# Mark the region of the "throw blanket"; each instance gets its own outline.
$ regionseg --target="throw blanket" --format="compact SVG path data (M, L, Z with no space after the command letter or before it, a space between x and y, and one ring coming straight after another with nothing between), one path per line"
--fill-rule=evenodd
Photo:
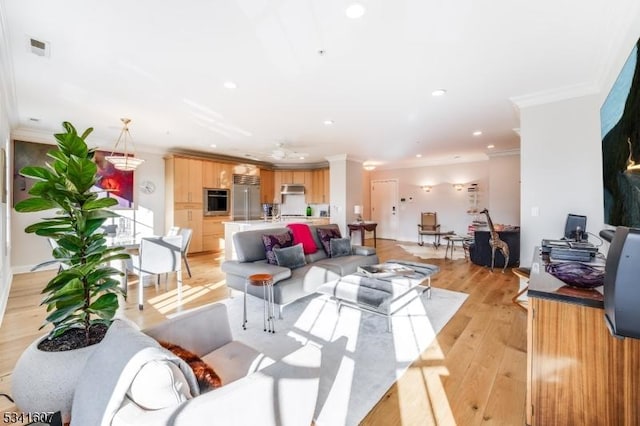
M317 247L312 235L309 227L307 224L297 223L289 224L287 226L293 234L293 246L302 242L304 254L311 254L317 252Z

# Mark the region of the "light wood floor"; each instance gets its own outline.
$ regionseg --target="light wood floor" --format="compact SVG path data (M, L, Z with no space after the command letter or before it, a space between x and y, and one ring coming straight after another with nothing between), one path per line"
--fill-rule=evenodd
M459 425L463 426L485 424L508 425L524 425L525 419L526 353L526 313L511 303L511 298L518 290L518 278L508 270L503 274L497 269L494 273L464 260L428 260L440 266L441 271L432 281L432 286L468 293L468 299L420 358L414 362L407 372L383 397L363 421L363 425ZM0 329L0 392L10 393L11 372L20 354L33 340L45 332L38 329L44 317L44 309L39 305L41 298L40 291L54 272L47 271L14 276L5 316ZM170 313L219 300L228 294L220 264L224 259L221 254L206 254L189 257L193 278L189 278L184 271L183 306L176 306L174 286L170 283L169 292L156 291L154 286L145 290L145 309L141 312L136 308L135 280L130 288L131 296L123 309L127 317L144 327L160 322ZM378 252L381 261L394 258L426 262L407 253L390 240L377 240ZM0 397L0 412L14 411L16 407Z

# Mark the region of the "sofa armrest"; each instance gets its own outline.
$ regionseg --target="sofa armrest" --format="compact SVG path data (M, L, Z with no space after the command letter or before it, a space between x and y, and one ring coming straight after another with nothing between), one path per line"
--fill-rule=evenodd
M157 340L165 341L176 344L192 352L201 357L227 344L233 340L228 317L226 304L215 303L181 313L155 326L143 330L144 333Z
M242 262L234 260L228 260L223 262L221 266L222 271L228 274L239 276L245 279L254 274L259 274L267 273L273 276L274 283L287 279L291 277L291 270L288 268L270 264L265 262Z
M229 384L185 402L177 409L170 424L178 426L189 426L202 423L202 419L215 419L215 424L262 425L310 425L313 418L318 392L321 354L317 347L306 345L275 364Z
M367 246L353 245L352 248L352 254L355 255L361 255L366 256L375 255L376 253L376 248Z

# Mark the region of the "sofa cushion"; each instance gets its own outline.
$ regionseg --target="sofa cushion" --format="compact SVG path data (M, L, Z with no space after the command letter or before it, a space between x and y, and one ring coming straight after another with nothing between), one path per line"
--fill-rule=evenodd
M273 249L277 262L278 266L286 267L291 269L295 269L304 266L306 262L303 249L303 245L301 243L292 246L283 248L275 247Z
M269 365L273 364L273 360L254 349L238 341L233 341L202 357L207 364L216 366L216 371L221 380L223 385L225 385L244 377Z
M332 228L317 228L318 236L321 242L325 252L329 257L331 253L330 246L330 240L334 238L342 238L339 229L331 227Z
M277 265L277 260L275 254L272 250L276 247L280 248L292 246L293 240L291 232L287 230L287 231L283 233L273 234L263 234L262 237L265 253L266 258L269 264Z
M334 258L335 257L339 257L351 255L351 240L348 238L333 238L329 241L330 245L330 257Z
M310 229L307 224L300 224L297 223L293 224L288 224L287 227L291 230L293 237L293 245L300 243L302 244L304 250L304 254L311 254L315 253L318 249L315 242Z
M156 410L178 405L192 397L186 378L177 365L171 362L163 360L153 360L143 365L135 376L127 392L127 396L134 402L141 407L148 410Z
M256 229L248 231L235 232L232 237L236 256L238 261L243 262L250 262L262 260L266 259L262 235L267 233L276 234L286 232L289 230L283 226L278 228L260 229Z
M185 349L178 345L164 341L159 341L160 345L185 361L192 370L197 380L201 392L217 388L221 386L221 381L219 377L215 372L212 367L207 364L199 357L195 354Z

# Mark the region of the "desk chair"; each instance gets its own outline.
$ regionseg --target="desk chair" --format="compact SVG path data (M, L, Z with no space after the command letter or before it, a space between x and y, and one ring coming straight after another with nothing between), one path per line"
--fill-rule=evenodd
M437 248L440 244L440 225L437 220L437 212L421 212L421 223L417 225L418 227L419 241L418 243L421 247L424 243L423 238L424 235L434 235L434 246Z
M138 306L139 310L143 310L143 285L145 276L152 275L166 274L170 272L176 272L178 293L178 300L181 300L182 288L182 265L181 258L182 236L151 237L142 239L140 245L139 254L132 256L133 264L133 268L132 272L139 276L138 293Z

